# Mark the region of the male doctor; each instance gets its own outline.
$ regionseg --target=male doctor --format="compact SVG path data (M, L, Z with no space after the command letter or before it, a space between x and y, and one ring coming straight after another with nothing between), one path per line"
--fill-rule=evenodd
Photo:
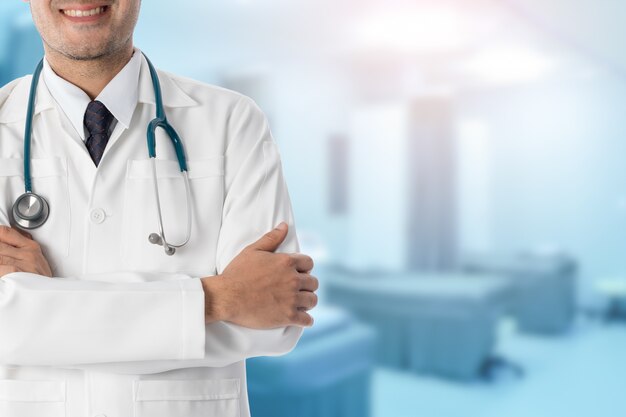
M285 354L294 348L304 327L313 325L308 311L317 304L317 279L310 274L314 261L299 252L291 205L283 176L279 153L263 114L247 96L159 71L165 109L186 147L192 196L192 231L189 243L167 257L162 246L150 244L147 237L158 228L156 203L146 145L146 126L155 116L155 97L146 60L133 43L133 32L140 10L140 0L31 0L32 17L44 41L45 63L36 95L31 153L33 190L50 202L50 217L41 227L25 232L15 226L11 212L13 203L24 191L24 131L31 76L18 79L0 89L0 369L0 417L249 417L244 359L256 356ZM186 229L185 189L169 139L157 137L157 168L165 230L170 241L184 241Z

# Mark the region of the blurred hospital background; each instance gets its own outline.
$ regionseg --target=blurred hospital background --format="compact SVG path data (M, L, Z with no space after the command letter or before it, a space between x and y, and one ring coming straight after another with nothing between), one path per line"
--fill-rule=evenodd
M145 0L135 43L163 69L242 92L254 98L268 116L281 153L303 251L317 259L314 274L321 280L320 305L314 311L316 323L288 356L248 360L250 400L254 417L527 417L626 416L626 117L626 3L620 0L247 0L179 1ZM32 71L43 50L24 2L3 0L0 6L0 85Z

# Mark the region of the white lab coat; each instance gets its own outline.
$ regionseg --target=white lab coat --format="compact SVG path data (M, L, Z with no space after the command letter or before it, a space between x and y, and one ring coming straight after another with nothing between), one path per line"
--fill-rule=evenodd
M39 83L32 147L33 188L50 202L50 218L41 228L31 231L52 266L54 279L23 273L9 274L0 280L0 417L249 417L244 359L256 356L285 354L294 348L302 332L301 326L256 330L225 322L204 325L204 296L199 278L219 274L242 249L283 220L289 223L290 231L278 252L299 252L293 215L278 150L264 116L251 99L234 92L160 72L164 103L170 121L179 133L186 147L193 198L193 229L190 242L169 258L160 246L149 244L147 235L157 231L156 205L146 145L146 125L155 116L154 93L145 59L141 67L139 99L130 130L117 125L97 170L81 140L48 91L43 81ZM23 132L31 76L14 81L0 90L0 224L8 224L12 203L23 191ZM172 146L160 131L157 138L158 174L166 234L170 242L182 241L186 230L185 192Z

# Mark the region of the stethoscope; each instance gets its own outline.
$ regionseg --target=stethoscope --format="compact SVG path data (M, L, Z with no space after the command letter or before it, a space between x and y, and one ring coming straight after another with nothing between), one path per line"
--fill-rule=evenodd
M187 244L191 236L191 196L185 152L180 137L167 120L163 105L161 88L157 73L151 61L143 54L148 64L153 85L156 105L156 118L149 123L147 129L147 144L149 157L152 162L153 183L158 215L159 232L150 234L148 238L150 243L163 246L167 255L173 255L177 249ZM187 200L187 231L186 238L183 243L177 244L169 243L166 239L164 230L157 177L156 160L156 128L162 128L166 133L172 142L184 180ZM12 208L12 216L15 224L19 227L25 229L37 229L47 221L50 211L49 205L45 198L33 192L30 166L31 154L32 122L33 123L36 92L43 66L43 58L34 72L30 90L27 112L24 139L24 171L25 193L18 197Z

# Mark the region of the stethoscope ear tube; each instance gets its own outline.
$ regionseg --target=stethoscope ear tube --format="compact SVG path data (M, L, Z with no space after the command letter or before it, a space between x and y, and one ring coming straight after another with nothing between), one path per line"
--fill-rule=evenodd
M187 218L187 227L185 240L179 244L168 243L165 234L162 215L156 167L156 158L151 158L152 166L154 193L156 202L159 231L158 233L151 233L148 238L149 242L153 244L163 246L166 254L170 256L176 253L176 249L177 249L187 244L191 236L191 218L192 214L191 201L191 193L188 174L187 170L182 173L186 192Z
M191 195L185 151L181 139L176 131L167 120L162 101L162 96L160 84L156 70L148 58L146 57L151 77L153 82L156 108L156 118L149 123L147 127L147 139L148 155L152 162L153 183L157 210L159 233L151 233L148 237L149 242L153 244L163 246L165 253L170 256L174 254L177 249L187 244L191 236ZM175 150L180 170L183 176L186 194L187 210L187 228L185 240L179 244L173 244L168 242L165 235L158 184L156 165L156 130L159 128L163 129L169 138Z

